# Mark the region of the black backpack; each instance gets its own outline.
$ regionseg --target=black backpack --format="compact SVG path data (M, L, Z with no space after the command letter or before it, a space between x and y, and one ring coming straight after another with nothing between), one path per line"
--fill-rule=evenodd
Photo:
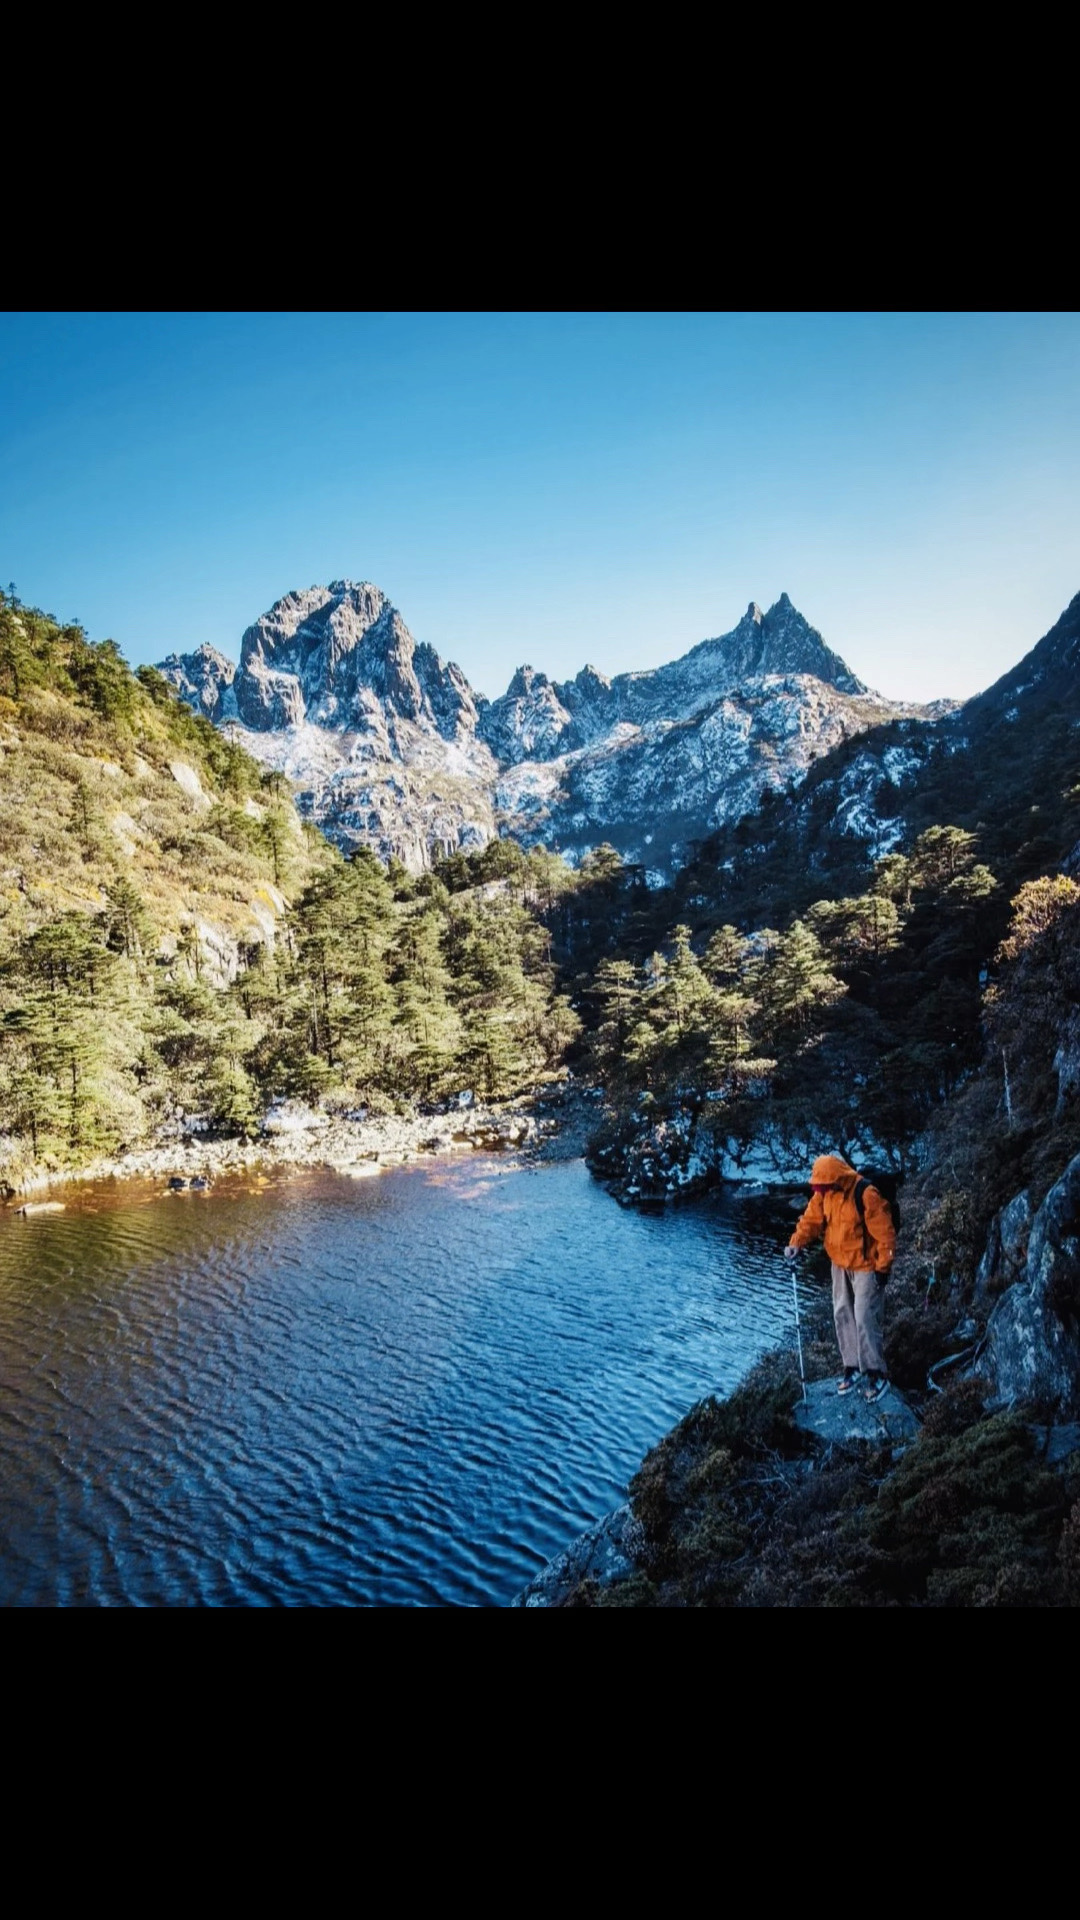
M854 1192L855 1203L863 1229L864 1241L866 1236L864 1194L867 1188L872 1187L886 1203L892 1219L894 1230L899 1231L901 1219L897 1190L902 1178L886 1169L866 1168L861 1171L855 1185Z

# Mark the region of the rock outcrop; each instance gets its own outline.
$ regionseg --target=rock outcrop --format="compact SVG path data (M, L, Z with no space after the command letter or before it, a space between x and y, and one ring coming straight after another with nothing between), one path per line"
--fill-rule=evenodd
M477 726L477 702L460 668L443 662L431 647L416 642L396 609L374 584L343 581L287 594L245 631L234 689L239 718L247 728L264 732L305 722L345 733L390 730L402 721L449 741L473 738Z
M188 704L197 712L217 724L237 719L236 702L232 690L237 671L236 664L208 643L188 655L169 655L157 668Z
M644 1544L644 1533L629 1504L625 1504L600 1520L573 1541L567 1549L546 1564L525 1589L510 1602L511 1607L556 1607L562 1605L587 1580L601 1589L632 1576Z
M986 1245L976 1273L975 1299L979 1302L1000 1293L1024 1277L1033 1215L1029 1192L1025 1189L1015 1196L995 1217L991 1224Z
M886 1440L898 1448L908 1444L919 1432L919 1423L906 1397L896 1385L891 1385L880 1399L870 1403L858 1390L846 1396L838 1395L835 1380L811 1382L805 1389L805 1397L796 1404L793 1419L798 1429L828 1444L843 1445L859 1442L879 1445Z
M990 1315L984 1346L971 1371L987 1382L991 1404L1002 1406L1028 1401L1050 1408L1063 1420L1080 1416L1080 1155L1076 1156L1050 1191L1031 1223L1022 1277L1007 1287ZM1025 1196L1020 1194L995 1225L999 1247L1003 1244L1002 1225L1012 1209L1017 1213L1008 1230L1013 1248L1019 1241ZM993 1261L993 1233L988 1254Z
M632 1580L656 1578L658 1556L632 1503L626 1503L598 1520L544 1566L509 1604L517 1608L544 1608L603 1603L603 1596L621 1587L629 1593ZM810 1383L792 1411L792 1419L807 1454L795 1477L804 1479L813 1472L814 1465L844 1449L850 1458L864 1448L890 1447L892 1458L899 1458L918 1436L921 1426L905 1395L894 1386L872 1405L859 1393L843 1398L837 1395L835 1379ZM640 1597L640 1604L655 1604L655 1594Z

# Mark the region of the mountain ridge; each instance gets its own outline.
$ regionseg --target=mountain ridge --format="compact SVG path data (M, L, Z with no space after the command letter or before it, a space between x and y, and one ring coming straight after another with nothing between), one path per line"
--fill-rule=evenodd
M946 819L991 845L1012 887L1063 861L1080 837L1080 598L1076 594L1050 629L989 688L942 713L939 702L921 715L894 716L818 756L783 812L742 824L728 820L702 842L699 859L677 877L681 893L707 893L724 913L739 918L752 900L773 913L810 899L826 884L857 893L870 863Z
M473 690L462 670L413 634L381 588L345 579L286 594L244 632L238 666L211 646L167 658L159 669L188 704L241 739L247 750L297 783L299 807L343 848L364 844L418 872L440 853L474 848L500 832L579 857L608 839L662 883L685 862L693 843L773 788L799 778L819 752L886 715L922 711L872 695L784 593L766 612L753 601L736 626L656 668L606 676L589 664L561 683L527 664L517 667L505 694L492 701Z

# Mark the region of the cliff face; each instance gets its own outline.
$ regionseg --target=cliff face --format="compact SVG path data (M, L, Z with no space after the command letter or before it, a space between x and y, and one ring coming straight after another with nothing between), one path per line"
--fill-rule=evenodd
M401 721L449 741L473 738L477 720L477 703L459 667L444 664L432 648L417 643L384 594L370 583L337 582L287 595L244 633L235 690L238 717L246 727L264 732L305 722L340 732L367 731L373 721L392 728Z
M1049 1403L1059 1418L1075 1420L1080 1414L1080 1156L1076 1156L1050 1191L1030 1226L1022 1266L994 1307L987 1326L985 1346L975 1365L975 1375L986 1382L994 1405L1010 1406L1020 1402ZM998 1229L997 1272L1008 1281L1008 1241ZM1017 1195L1011 1211L1019 1212L1026 1195ZM988 1251L994 1261L993 1236ZM1002 1215L1008 1226L1009 1208Z
M415 639L384 593L370 583L337 582L286 595L244 633L238 669L212 647L164 661L160 669L190 705L235 732L249 751L296 782L301 809L344 848L364 843L418 871L437 851L480 846L498 830L578 856L609 840L660 884L684 862L695 841L753 807L763 791L798 781L818 754L877 721L903 711L871 696L784 595L767 613L752 604L734 630L653 671L607 677L588 665L563 684L523 665L500 700L475 695L461 670Z
M160 670L187 702L227 729L263 764L283 772L294 783L300 811L345 850L366 844L385 860L393 854L414 872L424 869L434 852L481 847L495 833L492 794L497 762L477 734L478 702L460 669L415 639L385 595L373 584L340 581L286 595L244 632L238 669L209 647L163 662Z

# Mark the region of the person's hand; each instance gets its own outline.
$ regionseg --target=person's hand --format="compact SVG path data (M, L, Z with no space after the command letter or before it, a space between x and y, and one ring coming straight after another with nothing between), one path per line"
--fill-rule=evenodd
M798 1248L788 1245L784 1250L783 1257L789 1261L793 1261L797 1259L799 1250Z

